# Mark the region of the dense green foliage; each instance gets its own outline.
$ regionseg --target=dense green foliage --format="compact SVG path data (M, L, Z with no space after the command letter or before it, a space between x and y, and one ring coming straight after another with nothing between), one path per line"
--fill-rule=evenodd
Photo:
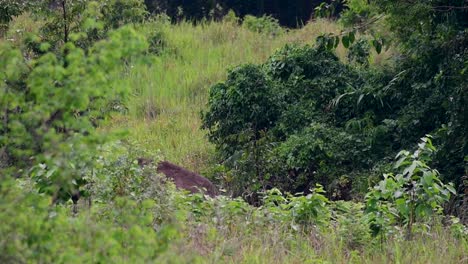
M1 0L0 3L0 24L2 27L7 25L12 19L13 17L18 15L25 11L30 7L30 3L29 1L21 0Z
M441 149L436 158L437 167L447 181L454 181L459 185L461 177L465 172L464 160L468 153L467 137L468 127L467 119L468 115L466 106L468 101L467 78L468 44L468 14L464 1L451 1L450 6L445 6L445 1L419 1L415 4L410 5L402 1L397 4L386 1L382 1L377 4L381 11L389 15L387 20L390 28L399 42L403 54L407 55L398 62L396 72L401 73L396 76L391 88L397 90L389 95L398 115L399 127L402 131L402 140L403 145L415 140L421 135L415 135L414 130L427 132L434 131L436 142L441 145Z
M154 212L157 208L153 200L138 202L130 199L120 198L105 204L93 206L92 210L83 212L75 217L70 216L69 208L62 206L51 208L49 198L17 186L19 185L10 179L3 179L0 188L0 207L2 212L0 216L2 224L0 228L0 262L5 263L46 262L66 263L73 262L106 262L121 263L129 261L134 262L145 262L153 260L163 251L167 248L167 240L174 237L174 228L168 225L158 230L153 227L154 219Z
M355 101L338 98L355 87L372 87L377 80L388 78L384 76L368 73L362 73L344 64L331 52L323 48L287 46L270 57L265 64L258 66L247 65L235 69L229 74L227 82L212 86L210 97L209 109L204 116L204 126L209 129L211 140L218 146L221 156L229 161L226 165L235 170L234 175L242 175L236 183L234 194L249 193L272 186L276 186L288 191L297 192L307 191L316 181L326 185L349 183L358 172L371 169L374 163L395 149L390 146L386 151L381 135L384 131L376 130L363 134L361 129L372 129L379 113L372 113L355 106ZM349 189L347 194L335 187L336 198L349 198ZM364 74L370 75L372 79L366 80ZM357 118L372 119L362 121ZM254 183L261 179L260 185ZM335 186L346 188L351 186ZM335 182L341 178L341 183Z
M145 51L147 47L146 39L127 26L109 34L109 39L96 43L86 51L76 46L81 39L86 38L86 34L70 33L70 39L74 40L65 43L56 53L48 52L51 46L46 42L42 43L39 48L42 54L38 54L36 59L29 61L23 57L20 51L7 44L2 44L0 56L1 60L2 86L1 114L0 161L2 174L20 176L24 174L32 176L36 181L40 190L53 194L54 200L69 199L84 183L84 177L90 170L97 154L94 149L105 139L95 131L99 121L110 114L112 107L108 107L111 102L124 100L129 91L127 87L120 86L109 77L120 68L117 63L123 59Z
M243 66L229 74L226 83L212 86L209 108L204 117L204 127L209 130L210 138L217 146L222 157L227 160L226 165L238 178L233 191L236 195L253 193L259 189L277 186L289 191L305 191L317 181L336 193L342 193L350 188L342 183L359 184L366 180L355 178L375 175L374 170L386 165L400 148L414 143L421 137L428 133L434 134L436 142L442 146L436 155L434 162L446 181L454 181L458 186L465 171L465 158L468 152L466 140L466 101L467 97L466 82L466 14L461 7L438 7L438 3L411 5L383 1L369 7L358 1L348 1L349 9L343 19L352 20L353 13L373 23L377 10L388 15L384 23L395 33L390 37L399 42L400 56L396 57L392 67L381 68L369 68L370 44L374 47L377 53L381 53L384 40L380 38L354 40L355 30L347 31L341 37L330 35L319 37L316 48L306 47L285 47L260 66ZM343 64L329 51L337 47L340 40L349 48L349 65ZM256 98L254 103L250 103L252 94ZM416 16L410 15L420 11L424 12ZM341 194L336 198L350 198ZM358 191L357 186L353 186L353 191ZM367 30L360 25L359 30Z

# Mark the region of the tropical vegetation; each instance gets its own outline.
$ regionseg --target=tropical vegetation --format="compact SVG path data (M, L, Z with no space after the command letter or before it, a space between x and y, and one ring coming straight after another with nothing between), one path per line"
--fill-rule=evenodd
M282 10L283 1L253 1L250 5L229 1L194 1L200 5L188 5L185 1L63 0L58 1L0 0L0 251L0 263L388 263L464 263L468 260L467 131L468 8L465 1L362 1L295 2L296 12L276 14L270 10ZM157 161L168 160L205 176L217 186L221 194L216 197L179 190L166 176L157 173ZM292 24L308 10L312 20ZM156 161L142 168L137 162L142 157Z

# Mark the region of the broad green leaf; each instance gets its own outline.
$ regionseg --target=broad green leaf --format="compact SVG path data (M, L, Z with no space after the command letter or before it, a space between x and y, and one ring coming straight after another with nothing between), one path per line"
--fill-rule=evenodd
M401 214L406 217L408 217L409 213L409 210L408 205L406 200L402 198L398 199L395 202L397 208L400 213Z
M353 31L349 32L348 36L350 44L352 44L355 40L355 33L356 32Z
M350 42L349 37L347 36L343 36L342 39L343 46L346 48L349 48Z
M423 179L426 185L430 186L431 184L432 186L434 176L433 175L432 173L428 172L424 172Z
M453 194L455 195L456 193L456 191L452 184L450 184L452 183L448 184L445 186L447 189L449 191Z
M377 53L380 54L382 49L382 45L380 41L376 39L375 38L372 42L372 44L374 47Z

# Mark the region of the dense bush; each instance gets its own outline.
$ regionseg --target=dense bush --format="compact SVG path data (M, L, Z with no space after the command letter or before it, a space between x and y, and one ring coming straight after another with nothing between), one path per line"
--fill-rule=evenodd
M155 202L156 197L149 198L138 201L129 196L123 196L98 204L94 204L92 208L81 210L79 214L72 215L69 207L65 205L50 206L50 197L39 194L25 184L20 185L11 178L3 178L0 184L0 220L2 224L0 228L0 259L1 263L56 262L60 263L73 262L150 262L155 260L161 252L167 249L169 240L175 238L175 228L167 222L163 225L158 224L160 220L155 212L159 212L159 208Z
M211 89L210 96L210 104L211 110L204 115L205 127L212 128L209 135L211 140L215 142L227 156L232 154L236 151L243 148L244 145L261 137L262 131L266 131L273 125L278 115L277 110L275 106L274 95L270 89L271 83L266 77L261 67L253 65L246 65L235 69L230 72L227 82L218 84ZM229 122L223 123L218 121L227 119L233 117ZM215 124L219 124L219 126L214 127Z
M425 164L430 161L435 150L429 137L424 137L421 141L416 151L410 154L408 150L402 150L393 163L396 174L389 173L385 174L384 179L367 192L366 203L338 201L334 202L327 199L322 186L318 185L311 189L309 195L284 193L275 187L260 194L263 205L256 207L252 207L240 198L233 198L219 197L215 199L204 199L200 193L188 196L177 196L177 208L184 211L186 219L196 226L200 223L210 225L211 221L218 233L231 232L241 232L245 234L264 227L269 228L273 227L290 232L310 234L316 232L336 233L347 249L360 249L377 246L387 239L393 239L400 242L418 235L426 235L429 230L441 227L442 205L455 193L452 184L445 184L441 182L438 172ZM455 236L465 239L467 232L466 227L460 224L458 218L452 218L451 223L447 223L446 231L450 228ZM242 230L236 229L237 222L244 222Z
M377 9L374 5L370 5L367 0L345 0L344 3L344 11L340 15L340 22L347 26L353 26L357 24L365 23L371 17L378 14Z
M237 177L230 185L236 195L252 193L260 189L275 187L294 192L305 192L317 182L324 184L337 198L350 198L350 186L329 189L333 182L337 185L352 181L349 177L359 171L371 169L372 161L383 156L378 152L371 156L373 134L365 135L347 128L348 121L361 116L368 117L355 107L353 102L346 99L338 103L337 97L356 87L373 84L364 75L339 61L335 55L323 48L287 46L271 56L264 65L258 66L247 65L237 68L229 74L226 82L213 86L210 95L209 108L203 117L204 125L209 131L210 140L215 143L221 155ZM369 78L373 81L380 76L376 75ZM334 181L343 177L340 184ZM373 113L371 119L378 119Z
M359 31L372 34L376 38L369 42L378 52L385 43L394 43L400 54L394 58L395 69L392 70L394 77L384 88L374 90L371 94L377 96L394 111L387 113L388 119L393 120L394 126L399 132L398 139L403 146L414 142L425 133L433 133L435 142L441 146L435 157L433 162L441 172L443 179L452 180L460 186L462 175L466 174L465 158L468 152L466 137L466 103L468 99L466 90L467 54L467 20L466 4L462 1L452 1L448 4L443 1L416 1L410 4L404 1L379 1L371 4L364 1L345 1L349 8L343 15L342 20L349 25L351 32ZM355 47L349 53L358 59L354 54L365 54ZM354 16L360 21L353 21Z

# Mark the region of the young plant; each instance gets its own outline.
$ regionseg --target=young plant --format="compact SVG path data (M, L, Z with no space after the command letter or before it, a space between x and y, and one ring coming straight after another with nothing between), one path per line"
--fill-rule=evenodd
M422 138L417 150L413 153L403 150L397 156L398 159L394 167L400 171L397 175L390 173L384 175L384 179L369 192L366 196L367 211L370 215L371 225L374 235L383 234L387 231L390 225L398 224L406 227L408 236L411 237L413 230L413 226L418 223L427 223L433 216L442 214L442 204L450 199L450 194L455 194L455 190L451 184L445 184L440 180L438 171L430 168L427 164L431 160L430 156L435 150L430 135Z
M263 199L264 203L263 208L267 214L273 221L288 222L289 220L291 227L295 230L302 230L316 225L319 226L328 226L331 216L329 205L329 201L325 196L325 191L321 185L317 184L315 189L311 189L311 193L307 195L303 195L300 193L294 196L292 195L283 196L280 190L274 188L265 192Z

